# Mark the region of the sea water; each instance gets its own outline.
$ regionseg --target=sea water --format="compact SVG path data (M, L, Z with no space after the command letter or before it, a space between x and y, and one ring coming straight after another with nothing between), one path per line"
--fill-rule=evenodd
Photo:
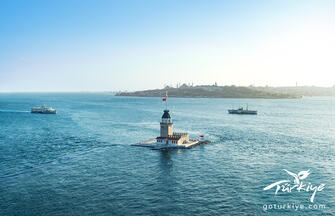
M193 139L203 135L212 143L183 150L157 151L130 145L159 136L159 122L166 105L158 98L117 97L107 93L97 93L27 94L0 94L0 215L191 215L335 215L335 98L273 99L238 99L168 98L168 108L173 119L175 132L189 132ZM318 186L325 183L324 189L316 192L313 204L310 199L313 193L295 188L290 192L281 190L293 185L294 178L283 169L293 173L310 170L309 176L300 181L307 185ZM55 115L31 114L29 108L43 104L54 107L59 112ZM247 105L252 109L258 110L258 115L227 115L228 109ZM276 188L264 190L266 186L281 180L290 180L290 185L283 185L275 195ZM308 209L309 204L322 205L322 209ZM304 209L293 209L294 205L304 205ZM283 208L283 205L291 205L291 208Z

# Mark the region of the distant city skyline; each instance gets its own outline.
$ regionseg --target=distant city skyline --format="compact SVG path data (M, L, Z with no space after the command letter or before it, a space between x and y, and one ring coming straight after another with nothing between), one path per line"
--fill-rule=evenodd
M312 86L332 87L335 83L335 65L334 61L335 39L335 1L327 0L316 1L306 0L260 1L179 0L163 1L144 0L140 1L92 1L62 0L56 1L15 0L0 2L0 92L107 91L128 91L161 88L165 85L175 85L179 83L192 83L197 86L209 84L247 86L297 86Z

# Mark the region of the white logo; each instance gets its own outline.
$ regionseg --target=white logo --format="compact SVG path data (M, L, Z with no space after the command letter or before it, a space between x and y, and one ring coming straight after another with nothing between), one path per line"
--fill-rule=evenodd
M313 192L312 196L310 197L310 201L313 202L316 194L316 192L324 190L325 184L321 184L318 186L313 186L310 182L305 184L302 180L306 179L310 174L310 169L305 171L301 171L297 174L291 172L285 169L284 170L285 172L294 178L293 185L289 184L292 182L289 180L281 180L269 185L262 190L268 190L276 186L275 194L277 194L279 191L291 193L295 188L298 192L303 191L309 192Z

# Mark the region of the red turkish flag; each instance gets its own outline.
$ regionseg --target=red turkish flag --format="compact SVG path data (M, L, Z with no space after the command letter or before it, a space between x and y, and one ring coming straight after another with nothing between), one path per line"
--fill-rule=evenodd
M166 101L166 98L163 98L162 101Z

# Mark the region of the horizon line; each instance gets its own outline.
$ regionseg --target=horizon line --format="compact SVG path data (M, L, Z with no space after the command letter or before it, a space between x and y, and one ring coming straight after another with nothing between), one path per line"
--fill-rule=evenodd
M92 90L81 90L75 91L77 90L65 91L60 90L48 91L0 91L1 94L6 93L109 93L128 92L132 92L149 90L158 89L164 89L165 87L161 88L146 89L138 90L96 90L98 91ZM222 87L226 86L235 87L240 87L259 88L292 88L307 87L326 88L334 88L335 86L327 86L329 87L321 86L310 85L292 86L255 86L251 85L247 86L243 85L217 85L217 87ZM216 86L214 85L206 84L208 85L197 85L191 86L189 87L204 86ZM171 88L178 88L176 87L168 87Z

